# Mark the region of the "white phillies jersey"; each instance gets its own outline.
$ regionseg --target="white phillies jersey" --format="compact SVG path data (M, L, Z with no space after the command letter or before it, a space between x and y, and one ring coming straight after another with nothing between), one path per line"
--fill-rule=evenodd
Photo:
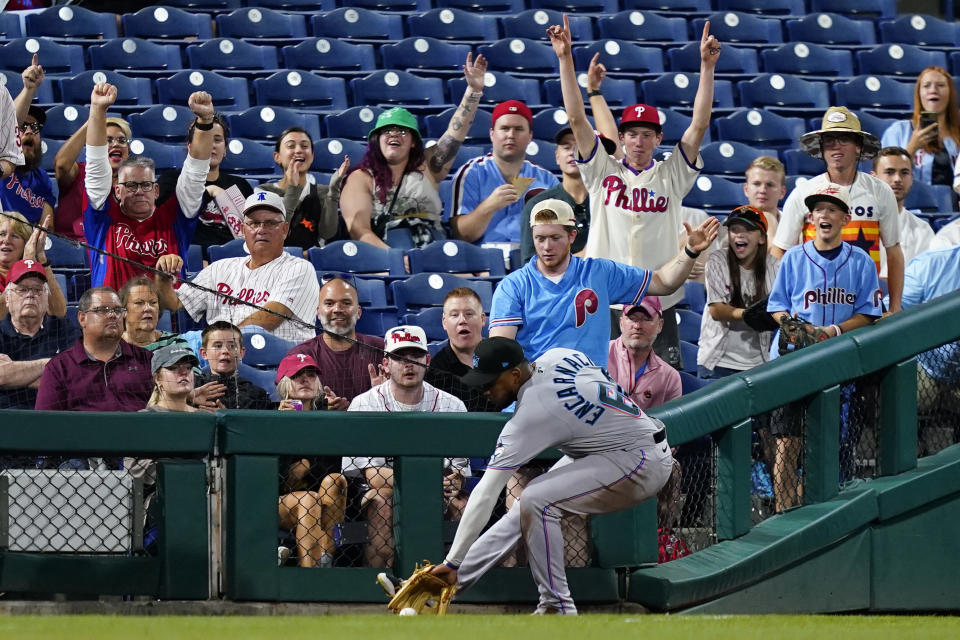
M6 160L18 166L24 165L25 161L21 146L20 133L17 120L15 106L6 86L0 86L0 160Z
M283 252L279 257L255 269L246 267L250 257L241 257L222 259L214 262L200 272L192 282L261 307L270 302L276 302L288 308L305 326L285 320L272 332L277 338L300 343L315 337L314 323L319 300L319 285L315 270L310 262ZM202 290L185 283L176 290L181 303L195 321L205 315L208 323L224 320L237 325L259 309Z
M586 160L578 160L582 179L590 194L590 226L585 252L586 257L601 257L654 271L676 257L679 247L679 234L682 227L681 202L692 187L700 169L688 161L678 145L663 162L653 160L645 170L639 171L607 154L596 138L593 151ZM661 298L664 308L672 306L684 296L682 286L676 293ZM698 155L696 162L703 165Z

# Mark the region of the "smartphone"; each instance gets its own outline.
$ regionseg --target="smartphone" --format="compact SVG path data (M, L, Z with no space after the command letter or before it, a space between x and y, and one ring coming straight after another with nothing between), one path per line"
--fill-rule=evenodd
M919 124L919 128L922 129L927 127L938 122L938 115L936 112L922 111L920 115Z

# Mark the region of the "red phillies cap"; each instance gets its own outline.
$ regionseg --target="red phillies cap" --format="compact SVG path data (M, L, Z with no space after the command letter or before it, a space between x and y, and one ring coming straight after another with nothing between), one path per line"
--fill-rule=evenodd
M312 356L305 354L289 354L283 358L279 364L275 381L278 382L284 377L292 377L304 369L310 367L316 369L319 374L320 369L315 360Z
M504 115L519 115L525 118L532 128L532 113L524 102L517 100L510 100L500 103L494 108L492 116L491 127L494 126L498 118Z
M13 264L8 272L7 283L15 283L28 274L32 274L37 275L46 281L47 277L44 269L38 261L31 259L23 259Z
M619 130L622 132L626 126L634 124L642 124L650 126L660 133L662 129L659 112L656 107L644 104L636 104L624 108L619 126Z

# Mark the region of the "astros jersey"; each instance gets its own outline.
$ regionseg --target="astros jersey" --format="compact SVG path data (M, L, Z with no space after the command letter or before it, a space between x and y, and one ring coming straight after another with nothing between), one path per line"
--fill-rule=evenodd
M505 470L518 468L551 446L574 459L597 453L620 450L632 450L653 444L652 435L663 427L661 423L646 416L600 368L581 352L564 348L553 348L539 357L532 378L519 389L516 412L503 429L487 468Z
M535 257L502 280L494 293L491 310L490 329L500 326L518 326L517 339L529 360L533 361L550 348L563 346L580 350L600 366L606 366L610 333L609 306L614 303L637 304L645 294L653 272L603 259L583 259L571 257L569 266L557 284L539 273Z
M315 271L310 262L283 252L279 257L254 269L246 267L249 257L228 258L215 261L196 276L195 283L259 306L275 301L288 308L305 326L285 320L270 333L280 338L296 342L302 342L315 337L314 320L319 302L319 285ZM237 325L259 309L195 288L184 282L176 292L183 306L195 321L205 315L209 325L218 320L225 320Z
M693 185L700 169L686 158L678 145L663 162L654 160L646 170L638 171L605 152L597 139L590 157L579 161L581 176L590 196L590 232L585 249L586 256L608 258L625 264L656 270L675 257L679 246L679 234L682 227L681 202ZM681 287L676 293L661 298L664 308L672 306L684 296Z
M870 255L879 274L880 267L880 244L888 248L899 243L900 235L898 217L899 208L891 188L880 179L863 172L858 172L855 181L849 188L851 207L851 222L843 228L842 240L860 248ZM802 230L805 241L813 239L817 233L808 220L809 211L803 201L806 196L830 181L828 175L824 172L792 191L785 202L773 244L785 250L794 245Z
M788 250L782 259L768 301L767 310L772 313L783 311L796 314L814 325L827 326L841 323L856 314L878 317L882 315L881 301L882 296L876 271L868 255L861 249L846 243L842 243L840 254L832 260L828 260L818 253L812 242L806 242ZM771 347L771 358L779 356L778 343L775 339Z
M470 160L459 169L453 181L451 216L468 214L472 211L497 188L507 183L491 153ZM524 203L524 194L521 192L519 200L495 212L492 217L483 236L478 242L512 242L517 243L521 242L520 221ZM534 178L527 190L536 189L547 189L558 184L557 178L547 170L526 160L518 176Z

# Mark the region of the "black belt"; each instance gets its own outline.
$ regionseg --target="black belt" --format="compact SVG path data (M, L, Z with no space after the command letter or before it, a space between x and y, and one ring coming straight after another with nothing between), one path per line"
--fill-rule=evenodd
M653 434L653 438L655 443L657 444L661 443L665 441L666 437L665 429L661 429Z

